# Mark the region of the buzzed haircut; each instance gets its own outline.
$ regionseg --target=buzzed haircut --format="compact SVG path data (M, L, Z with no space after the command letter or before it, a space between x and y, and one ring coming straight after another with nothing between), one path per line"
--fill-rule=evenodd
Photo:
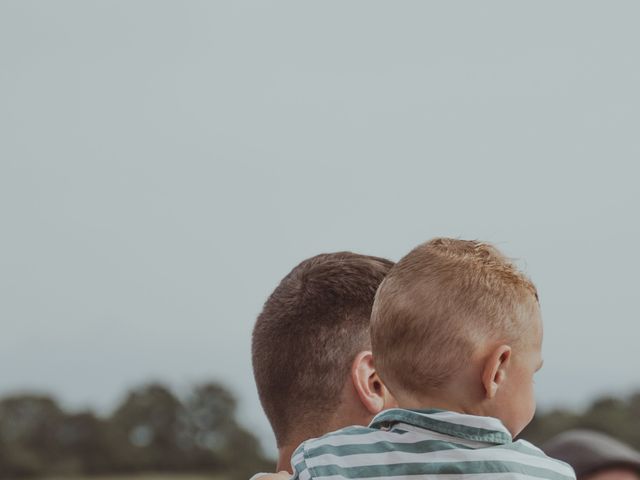
M369 327L371 310L376 290L394 263L386 259L347 252L339 252L317 255L300 263L284 278L267 300L255 324L252 339L252 358L254 374L260 400L280 446L289 443L294 427L302 428L311 436L324 434L327 419L336 411L355 356L361 351L370 349Z
M484 242L443 238L437 238L416 247L393 267L379 288L374 304L371 322L372 347L378 373L391 391L425 395L444 387L466 364L480 344L487 339L516 343L533 326L526 324L538 307L538 296L534 284L508 259L493 246Z

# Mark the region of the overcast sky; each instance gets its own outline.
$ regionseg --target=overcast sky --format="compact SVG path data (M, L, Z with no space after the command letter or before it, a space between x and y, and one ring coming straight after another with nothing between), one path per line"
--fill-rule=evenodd
M0 1L0 395L27 388L50 391L68 406L94 406L108 412L130 385L156 378L181 388L210 377L225 382L240 398L244 424L258 431L270 452L274 444L256 396L250 365L250 331L263 302L282 277L300 260L321 252L348 250L398 259L418 243L437 235L488 239L516 258L539 287L545 324L545 365L536 382L540 405L580 406L602 393L624 394L639 386L638 353L640 88L640 4L632 1L447 2L302 1Z

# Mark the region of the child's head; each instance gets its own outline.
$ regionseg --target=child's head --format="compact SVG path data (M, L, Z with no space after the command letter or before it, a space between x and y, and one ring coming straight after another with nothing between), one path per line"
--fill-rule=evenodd
M492 245L475 241L439 238L420 245L399 261L390 271L378 290L374 304L371 323L372 347L380 375L402 406L424 407L437 406L500 418L514 436L530 421L535 410L532 375L541 367L542 327L536 290L532 282Z

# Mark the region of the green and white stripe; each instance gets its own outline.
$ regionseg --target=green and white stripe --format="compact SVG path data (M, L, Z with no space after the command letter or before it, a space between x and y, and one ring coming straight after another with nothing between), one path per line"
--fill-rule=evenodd
M467 415L443 411L416 411L392 408L376 416L369 427L351 427L337 431L320 438L306 441L295 452L292 459L295 480L306 480L326 478L337 479L358 479L399 480L405 477L448 480L486 480L490 479L503 480L574 480L575 476L571 467L564 463L547 457L540 449L523 440L513 442L509 433L498 419Z

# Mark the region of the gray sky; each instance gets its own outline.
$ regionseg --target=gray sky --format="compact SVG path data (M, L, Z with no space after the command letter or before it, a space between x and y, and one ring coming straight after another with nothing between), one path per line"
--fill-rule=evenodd
M486 239L518 258L540 289L545 326L545 367L536 381L540 405L580 406L605 391L622 394L640 386L637 367L639 238L640 68L639 3L630 1L349 2L61 1L0 0L0 394L30 388L54 392L66 405L111 408L129 386L156 377L183 389L199 379L221 379L240 396L244 423L258 430L270 452L274 446L256 396L250 366L250 330L262 304L281 277L303 258L321 252L346 249L398 259L416 244L436 235Z

